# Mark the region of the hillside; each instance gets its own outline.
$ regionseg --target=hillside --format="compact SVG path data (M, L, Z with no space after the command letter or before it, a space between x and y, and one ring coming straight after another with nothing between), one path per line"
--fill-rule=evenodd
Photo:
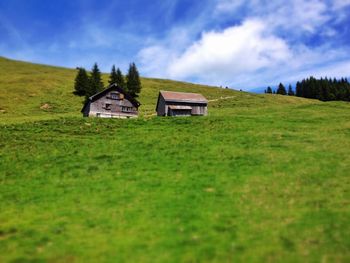
M0 110L4 118L17 118L22 119L29 118L40 118L51 117L56 114L62 116L81 116L80 111L82 107L82 98L72 95L76 70L35 64L11 60L0 57ZM149 114L154 112L157 98L159 90L163 89L176 91L201 92L209 99L219 98L221 96L231 96L238 93L234 91L219 89L205 86L167 80L142 78L143 89L139 99L142 103L141 114ZM104 74L104 83L108 84L108 74ZM51 108L40 109L43 104L48 104Z
M80 112L83 99L72 94L76 70L49 66L16 61L0 57L0 115L3 120L14 121L55 118L55 116L81 116ZM319 102L297 98L283 98L277 97L273 98L265 95L255 95L248 93L206 86L168 80L144 78L142 80L143 89L139 99L142 104L140 111L141 115L150 115L154 112L159 90L166 90L190 92L200 92L210 100L216 100L224 97L233 97L235 102L243 105L252 100L252 106L258 103L278 104L283 103L313 104ZM104 83L108 84L108 74L104 74ZM46 103L49 107L41 108Z
M323 103L318 101L275 95L259 95L165 80L143 79L144 88L141 97L143 118L130 120L82 118L80 114L81 100L71 94L75 71L1 59L0 95L0 173L0 262L349 262L350 258L350 179L350 104L342 102ZM202 92L209 100L209 117L171 118L151 117L159 89ZM40 106L47 103L52 107L43 111Z

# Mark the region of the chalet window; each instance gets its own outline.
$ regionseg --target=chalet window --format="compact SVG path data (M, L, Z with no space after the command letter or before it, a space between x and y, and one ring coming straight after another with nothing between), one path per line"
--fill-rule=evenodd
M118 93L111 93L110 96L111 100L112 99L118 100L120 97Z
M130 107L123 106L122 109L123 112L131 112L134 110L132 109L134 108Z
M108 97L109 99L118 100L123 100L124 98L124 94L120 93L113 92L112 94L111 92L109 97Z
M105 106L106 111L107 110L111 110L111 104L106 103Z

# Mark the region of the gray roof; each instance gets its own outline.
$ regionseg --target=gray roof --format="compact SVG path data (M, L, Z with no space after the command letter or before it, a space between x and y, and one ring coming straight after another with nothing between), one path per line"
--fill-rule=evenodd
M163 97L165 101L170 102L179 102L196 103L200 103L207 104L208 102L206 98L202 95L197 93L175 92L169 91L160 91L161 96Z

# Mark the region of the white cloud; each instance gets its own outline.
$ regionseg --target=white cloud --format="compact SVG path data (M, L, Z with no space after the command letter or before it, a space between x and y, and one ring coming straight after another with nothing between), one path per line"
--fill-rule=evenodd
M297 80L300 80L306 77L312 76L316 78L326 77L330 77L333 78L333 77L338 78L349 76L350 63L350 59L348 60L342 61L338 61L325 65L321 65L314 67L302 70L295 71L291 74L287 76L284 77L283 81L288 82L293 82Z
M118 21L117 26L109 22L109 17L117 15L110 12L114 8L107 7L99 20L94 19L95 13L86 15L79 24L52 39L50 43L28 42L27 35L14 27L8 20L0 16L0 25L12 39L9 43L0 43L0 53L9 54L15 58L74 67L83 66L90 68L95 61L99 63L101 69L107 72L114 63L125 71L129 62L135 61L139 67L142 74L150 77L169 78L218 85L225 85L238 88L253 88L259 86L272 85L279 82L288 81L292 82L310 75L319 76L349 76L350 47L343 44L344 38L339 32L340 27L344 34L350 6L350 0L275 0L271 1L261 0L204 0L193 8L185 19L177 20L178 0L160 0L154 16L160 15L157 27L152 23L153 19L142 23L130 17L126 20ZM86 6L85 2L81 1L82 8Z
M167 37L160 41L157 39L151 39L147 45L138 52L137 56L137 60L140 62L143 74L147 76L158 77L169 77L168 70L169 65L185 50L188 45L191 45L192 41L192 35L195 34L197 25L192 25L186 28L176 27L168 32Z
M349 76L349 48L335 45L334 41L326 42L317 42L310 46L305 40L313 36L336 39L338 33L337 28L330 23L346 13L344 7L350 6L350 0L323 1L319 0L293 0L289 1L279 0L270 1L256 0L216 0L214 7L210 12L200 16L194 21L195 27L191 25L180 30L179 39L186 35L186 41L177 41L177 28L167 38L155 41L140 51L139 56L142 62L142 70L146 75L184 80L217 85L225 85L238 88L253 88L259 86L271 85L277 82L289 81L293 82L310 75L321 76ZM222 30L207 30L202 32L199 38L195 38L196 30L205 24L204 18L227 23L231 18L243 22L227 27Z
M337 14L335 18L335 22L339 24L340 23L347 20L349 16L350 0L333 0L331 11Z
M215 10L216 15L231 13L235 11L244 4L245 1L243 0L218 0L218 2L216 6L214 12Z
M338 9L340 9L350 6L350 0L335 0L331 1L333 2L333 8L337 10Z
M221 32L212 32L204 33L201 39L188 48L180 57L173 61L168 70L170 76L176 78L185 78L195 74L199 78L211 81L220 78L226 82L232 78L232 73L239 74L243 72L249 73L273 65L275 66L289 59L291 54L286 43L281 39L269 34L265 34L266 25L262 22L257 20L250 20L239 26L230 27Z
M249 0L245 1L241 0L218 0L215 9L215 14L217 18L229 16L240 17L242 16L247 17L258 17L267 22L273 31L274 30L279 28L288 29L293 29L293 33L313 33L318 28L323 26L330 18L328 11L328 5L326 1L316 0L291 0L287 1L283 0L266 1L262 0Z
M270 22L277 21L285 28L292 29L297 32L298 28L306 32L313 33L317 30L315 29L322 27L328 20L329 22L330 17L327 13L327 5L323 1L315 0L308 1L300 0L293 0L295 1L290 1L289 5L286 5L278 10L277 16L272 14L269 17Z
M141 50L138 55L139 59L141 63L142 69L143 74L152 76L153 77L163 77L167 76L167 72L166 68L168 64L172 59L173 54L166 49L165 47L161 46L153 45L155 46L150 46Z

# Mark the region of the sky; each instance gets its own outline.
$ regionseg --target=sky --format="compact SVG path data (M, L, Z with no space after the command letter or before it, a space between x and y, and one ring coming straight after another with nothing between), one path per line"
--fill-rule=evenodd
M318 77L350 77L350 0L126 0L57 0L53 1L37 0L0 0L0 56L21 60L73 68L81 66L90 69L96 61L102 71L109 72L113 64L121 68L124 73L131 62L135 62L142 76L171 79L247 90L276 85L280 82L288 84L310 76Z

